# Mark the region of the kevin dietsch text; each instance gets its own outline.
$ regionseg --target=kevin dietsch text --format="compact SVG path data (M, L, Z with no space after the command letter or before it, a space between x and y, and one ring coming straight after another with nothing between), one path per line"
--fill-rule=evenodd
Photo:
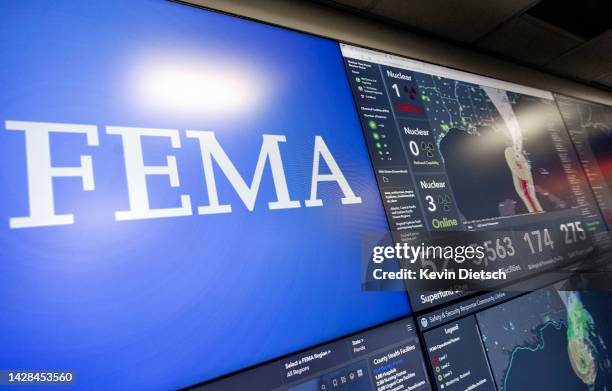
M486 271L482 270L476 271L469 269L434 271L425 269L413 270L403 268L397 271L390 272L377 269L373 270L373 277L377 280L440 280L444 281L461 280L504 280L508 277L502 268L495 271Z

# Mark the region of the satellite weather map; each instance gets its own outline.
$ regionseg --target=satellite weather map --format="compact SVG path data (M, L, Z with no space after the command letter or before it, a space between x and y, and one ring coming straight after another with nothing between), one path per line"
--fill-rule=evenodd
M579 110L580 116L581 127L588 131L590 147L594 154L609 190L612 191L612 160L610 154L612 147L612 108L599 105L581 105Z
M474 220L541 212L567 208L576 203L565 189L569 186L564 174L562 163L557 155L551 130L563 129L563 124L552 101L540 98L437 76L414 73L437 142L443 157L447 173L457 201L459 210L467 220ZM482 187L483 182L487 184L486 189Z
M612 107L558 95L557 100L558 106L573 142L600 208L608 224L608 228L612 227L612 161L610 153L612 149Z
M611 364L609 350L604 341L610 341L610 325L611 318L609 294L587 292L563 291L547 288L526 295L479 313L477 317L483 341L493 372L494 377L500 390L550 389L561 390L608 390L612 380Z

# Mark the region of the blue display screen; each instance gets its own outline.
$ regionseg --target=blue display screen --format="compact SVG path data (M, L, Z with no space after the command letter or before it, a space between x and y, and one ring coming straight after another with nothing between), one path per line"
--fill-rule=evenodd
M2 2L0 97L0 308L0 368L14 370L39 369L74 370L79 389L170 389L197 383L410 313L405 292L366 292L361 290L360 241L365 233L388 231L387 224L337 42L166 1L97 1Z

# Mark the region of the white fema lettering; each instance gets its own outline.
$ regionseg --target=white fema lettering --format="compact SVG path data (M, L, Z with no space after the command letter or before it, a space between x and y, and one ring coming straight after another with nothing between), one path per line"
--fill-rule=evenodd
M6 130L24 132L25 138L29 201L29 216L9 218L10 228L22 228L74 224L74 214L55 214L53 179L59 177L81 177L83 191L94 191L94 167L91 155L80 155L80 167L56 167L51 165L50 133L76 133L85 135L88 146L99 146L98 130L95 125L12 121L5 121ZM288 188L279 146L279 142L287 142L284 135L264 135L251 185L247 184L216 139L213 131L186 130L186 136L199 141L204 174L205 186L208 195L209 205L198 206L197 211L199 215L231 213L232 205L220 204L213 167L214 160L249 211L253 211L266 163L269 162L277 200L268 203L269 210L296 208L302 207L300 201L291 199ZM179 173L175 155L166 155L166 165L154 166L145 165L141 141L143 137L157 137L169 139L172 149L181 149L180 130L107 126L106 134L121 136L123 146L129 203L130 209L115 212L115 220L128 220L188 216L193 214L190 196L186 194L180 195L180 207L166 208L150 208L146 177L152 175L168 176L170 187L180 187ZM336 182L343 194L341 204L357 204L362 202L361 198L356 196L326 144L321 136L315 136L310 197L304 203L306 207L323 206L323 201L317 197L319 182ZM330 173L322 175L319 171L321 157L325 161Z

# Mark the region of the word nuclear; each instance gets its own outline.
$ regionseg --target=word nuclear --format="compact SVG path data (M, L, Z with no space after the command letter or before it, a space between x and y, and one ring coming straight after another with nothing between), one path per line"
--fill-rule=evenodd
M80 166L70 167L51 166L50 133L84 134L88 146L99 146L98 128L94 125L11 121L5 121L6 130L24 132L25 140L29 198L29 216L9 218L10 228L22 228L74 224L73 214L56 214L54 206L53 177L80 177L84 191L95 190L92 155L80 155ZM267 203L270 210L294 208L301 208L301 202L290 197L278 143L287 141L285 136L264 134L254 174L250 186L244 180L211 131L186 130L186 137L196 140L199 144L209 204L196 207L199 215L231 213L233 206L219 202L213 164L214 159L249 211L254 208L266 162L270 167L277 200ZM141 141L142 137L159 137L168 138L173 149L181 149L181 140L177 129L142 128L106 126L106 134L120 136L123 146L129 203L129 210L115 212L115 220L127 220L186 216L193 215L190 196L186 194L180 195L180 207L168 208L150 208L146 176L158 175L168 176L171 188L180 186L176 157L171 155L166 156L166 165L155 166L145 165ZM332 181L337 183L344 196L341 200L341 204L357 204L362 202L360 197L355 195L323 139L317 135L314 141L310 197L303 202L306 207L323 206L323 201L317 198L318 183ZM326 174L319 173L319 168L321 157L330 171Z

